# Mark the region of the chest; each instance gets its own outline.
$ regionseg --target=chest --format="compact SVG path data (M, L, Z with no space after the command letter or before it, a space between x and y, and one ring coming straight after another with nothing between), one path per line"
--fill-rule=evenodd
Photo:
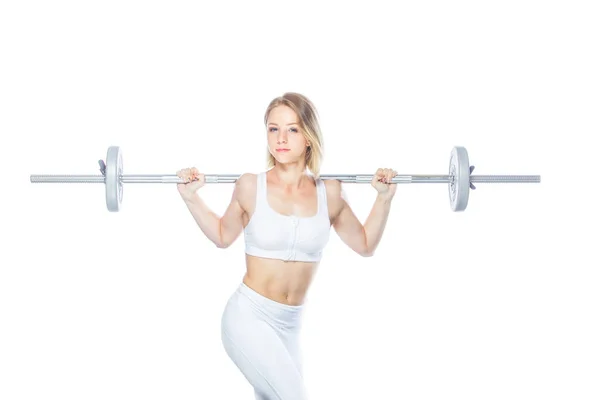
M304 190L295 192L287 191L278 187L269 187L266 192L266 196L267 206L277 213L286 216L295 216L301 218L314 217L319 210L319 204L318 193L316 187L311 187Z

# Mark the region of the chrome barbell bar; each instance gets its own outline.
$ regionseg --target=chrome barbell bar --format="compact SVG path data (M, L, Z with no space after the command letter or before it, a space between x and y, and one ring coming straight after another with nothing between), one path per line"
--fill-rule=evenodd
M472 175L474 167L469 165L468 153L464 147L456 146L452 149L449 167L449 175L396 175L390 183L404 184L421 183L448 183L451 207L453 211L464 211L468 203L469 189L475 189L474 183L541 183L541 175ZM112 212L120 211L123 193L123 183L186 183L175 174L168 175L146 174L124 175L123 170L122 152L118 146L110 146L107 152L106 162L99 160L101 175L30 175L30 183L104 183L106 187L106 202L108 210ZM374 174L322 174L318 177L324 180L332 179L348 183L371 183ZM234 183L242 174L205 174L205 183Z

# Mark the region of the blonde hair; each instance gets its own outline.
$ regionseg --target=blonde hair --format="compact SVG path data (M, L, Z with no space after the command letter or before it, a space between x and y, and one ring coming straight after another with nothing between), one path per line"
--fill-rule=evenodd
M300 128L309 144L306 150L305 159L307 168L311 171L315 178L319 178L323 155L323 139L322 134L318 120L318 113L313 103L305 96L301 94L293 92L286 92L281 96L277 97L270 102L264 115L264 123L266 127L269 114L273 108L283 105L292 109L299 118L299 122ZM275 159L267 148L267 169L275 166Z

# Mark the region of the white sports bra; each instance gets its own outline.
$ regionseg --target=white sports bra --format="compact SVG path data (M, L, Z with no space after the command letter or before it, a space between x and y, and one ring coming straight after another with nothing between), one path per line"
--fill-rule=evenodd
M245 249L246 254L267 258L281 259L287 261L295 261L316 262L321 260L323 250L329 239L331 225L328 214L326 190L323 180L317 178L316 182L318 205L317 213L309 217L287 216L279 213L271 208L267 200L267 181L266 170L257 174L257 187L255 211L247 225L244 229Z

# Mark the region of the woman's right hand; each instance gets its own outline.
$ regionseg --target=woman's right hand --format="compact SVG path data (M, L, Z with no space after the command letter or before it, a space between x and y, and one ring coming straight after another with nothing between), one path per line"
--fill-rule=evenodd
M194 167L190 168L186 168L178 170L176 175L186 183L177 183L177 188L182 197L186 198L190 198L195 192L205 184L205 175L201 173Z

